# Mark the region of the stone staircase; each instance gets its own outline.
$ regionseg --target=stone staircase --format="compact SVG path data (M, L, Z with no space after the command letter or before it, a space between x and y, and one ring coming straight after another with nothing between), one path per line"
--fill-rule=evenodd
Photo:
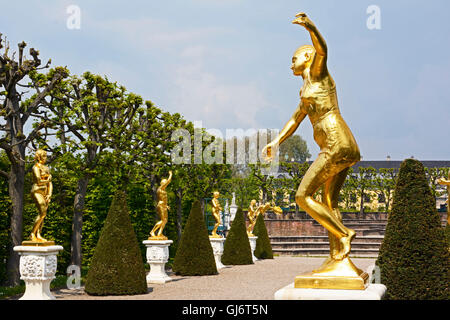
M386 220L364 220L344 219L344 223L347 227L356 231L356 236L352 242L351 257L377 257L382 242L384 237L384 233L387 222ZM272 235L270 237L273 253L280 255L294 255L317 256L327 256L329 253L329 240L327 235L281 236ZM320 225L315 220L314 224Z

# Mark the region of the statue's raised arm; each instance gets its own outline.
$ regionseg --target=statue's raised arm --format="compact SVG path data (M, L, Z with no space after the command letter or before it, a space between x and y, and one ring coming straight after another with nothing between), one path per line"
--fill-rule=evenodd
M304 27L310 34L314 48L316 52L313 59L310 70L311 76L315 79L321 78L327 74L327 60L328 50L327 45L323 37L320 33L315 25L309 18L305 13L301 12L296 15L296 19L291 22L294 24L298 24Z

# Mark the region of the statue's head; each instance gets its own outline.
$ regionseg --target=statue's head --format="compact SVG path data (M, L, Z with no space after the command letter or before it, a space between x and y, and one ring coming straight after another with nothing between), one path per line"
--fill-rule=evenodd
M46 162L47 158L47 153L46 151L42 149L38 149L35 154L35 161L36 161L43 164Z
M215 191L213 194L214 198L218 198L219 196L220 195L218 191Z
M252 200L251 201L250 205L254 206L254 204L255 206L257 201L254 199Z
M293 55L291 69L292 69L295 76L300 76L302 75L304 70L310 67L316 52L313 46L309 45L305 45L298 48Z

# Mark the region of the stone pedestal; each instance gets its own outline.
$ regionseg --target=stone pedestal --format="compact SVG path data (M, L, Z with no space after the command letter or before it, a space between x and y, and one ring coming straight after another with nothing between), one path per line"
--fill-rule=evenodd
M209 237L210 241L213 251L216 264L216 266L218 270L226 267L226 266L222 264L221 259L222 254L223 254L225 238L217 238Z
M62 246L55 245L45 246L20 246L15 246L14 249L20 256L20 269L21 279L24 280L26 287L24 295L19 300L52 300L56 298L50 293L50 283L55 277L57 269L57 255L59 251L63 250Z
M256 247L256 241L258 237L256 236L250 236L248 237L249 239L251 250L253 263L254 262L259 260L254 256L254 252Z
M322 289L300 288L295 288L293 282L291 284L277 291L274 296L275 300L381 300L386 291L386 286L379 284L369 284L365 290L354 290L332 289Z
M165 272L165 265L169 258L169 246L174 242L171 240L146 240L142 242L146 246L147 250L146 252L147 262L150 266L150 271L146 277L148 284L160 283L159 284L168 282L172 280Z

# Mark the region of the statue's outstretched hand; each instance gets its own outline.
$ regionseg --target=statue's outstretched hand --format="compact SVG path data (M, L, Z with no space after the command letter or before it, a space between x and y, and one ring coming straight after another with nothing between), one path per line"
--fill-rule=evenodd
M314 26L313 22L312 22L306 14L302 12L301 12L296 15L296 19L295 19L291 22L294 24L298 24L308 29Z

